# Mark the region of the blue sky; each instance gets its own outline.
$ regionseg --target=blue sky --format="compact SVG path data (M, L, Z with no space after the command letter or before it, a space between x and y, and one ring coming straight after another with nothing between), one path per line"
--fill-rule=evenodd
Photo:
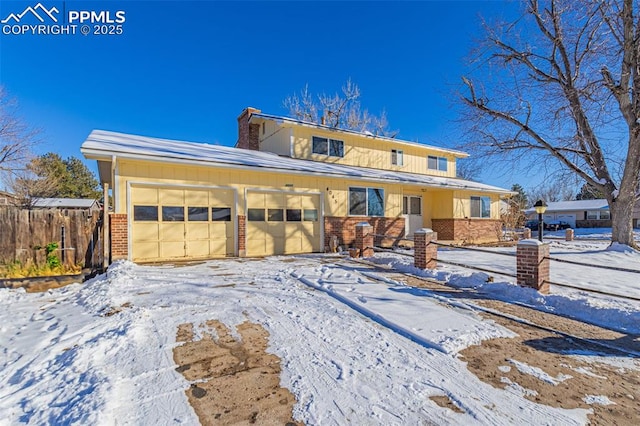
M282 104L283 99L308 84L312 92L337 92L348 77L360 86L362 106L377 114L385 108L392 129L400 129L399 138L444 146L455 146L458 132L453 92L465 70L465 59L480 34L480 16L491 18L515 15L519 5L504 1L346 2L303 2L133 1L123 2L55 1L40 0L44 7L68 11L74 10L126 12L121 35L28 35L0 34L0 82L19 103L23 120L43 130L40 152L56 151L63 156L81 156L78 148L93 128L168 138L233 145L237 137L236 116L248 105L272 114L287 114ZM519 177L483 172L478 180L509 188ZM0 19L39 3L1 0ZM37 23L27 15L22 22Z

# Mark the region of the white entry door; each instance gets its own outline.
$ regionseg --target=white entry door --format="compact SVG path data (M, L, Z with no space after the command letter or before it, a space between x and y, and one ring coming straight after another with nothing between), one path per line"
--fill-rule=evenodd
M423 228L422 207L422 196L403 196L403 214L405 218L405 236L412 236L416 230Z

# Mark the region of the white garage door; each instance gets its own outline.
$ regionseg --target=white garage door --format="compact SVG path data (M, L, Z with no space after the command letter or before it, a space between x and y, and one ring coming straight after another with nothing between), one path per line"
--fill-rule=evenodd
M576 222L576 218L575 214L559 214L556 216L557 220L569 223L573 229L574 227L575 229Z
M246 247L248 256L263 256L283 254L309 253L321 251L321 221L320 196L316 194L302 194L287 192L262 192L252 191L247 193L247 216Z
M234 226L235 210L235 193L230 189L192 189L132 186L131 191L131 239L132 261L180 260L209 258L231 256L235 254Z

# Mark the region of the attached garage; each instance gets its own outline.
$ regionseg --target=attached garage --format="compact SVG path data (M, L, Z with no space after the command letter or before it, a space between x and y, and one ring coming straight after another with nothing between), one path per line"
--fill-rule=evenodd
M132 185L130 189L130 221L132 261L177 260L233 256L235 252L235 198L235 190L228 188L190 188Z
M560 221L566 222L572 227L570 228L575 228L576 226L576 215L574 214L562 214L560 213L556 215L557 220Z
M246 244L248 256L264 256L278 254L288 254L320 252L322 248L322 230L321 223L322 219L321 198L319 193L301 193L278 191L268 191L252 190L247 192L247 209Z

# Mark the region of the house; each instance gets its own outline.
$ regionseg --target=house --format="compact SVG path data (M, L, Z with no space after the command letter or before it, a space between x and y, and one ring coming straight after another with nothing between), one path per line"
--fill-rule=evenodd
M43 208L41 209L50 208L64 209L85 210L90 212L99 211L101 210L101 205L96 199L61 198L35 198L32 203L32 208Z
M15 205L17 198L15 195L8 192L2 191L0 191L0 206L13 205Z
M112 188L114 207L111 219L111 258L145 261L322 252L336 236L341 246L354 244L356 223L366 221L373 225L375 234L397 238L411 236L416 229L426 227L434 229L442 240L467 241L488 241L497 239L500 227L500 198L511 195L509 190L456 178L456 159L468 156L463 152L326 126L262 113L258 109L246 108L238 118L238 140L235 148L94 130L82 145L81 150L86 159L97 160L100 178L106 193Z
M546 210L543 216L545 222L560 220L568 223L574 228L611 227L610 213L608 203L606 199L594 199L592 200L585 200L549 202ZM524 211L528 219L537 219L538 215L533 207Z

